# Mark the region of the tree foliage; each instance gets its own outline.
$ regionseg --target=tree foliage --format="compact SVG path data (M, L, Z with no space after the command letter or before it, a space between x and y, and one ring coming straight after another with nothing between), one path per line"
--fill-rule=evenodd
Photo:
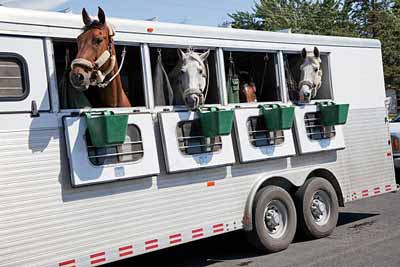
M239 11L229 15L232 20L232 27L237 28L258 30L275 31L285 29L290 29L295 33L343 36L379 39L381 41L385 75L386 86L391 88L400 89L400 0L260 0L255 5L251 12L247 12Z

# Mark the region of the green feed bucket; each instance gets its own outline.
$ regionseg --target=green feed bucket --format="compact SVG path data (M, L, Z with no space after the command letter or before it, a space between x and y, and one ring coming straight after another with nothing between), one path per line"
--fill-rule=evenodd
M317 103L320 113L320 119L321 123L323 126L327 126L342 125L346 123L348 115L349 105L350 104L337 104L333 102L323 102L321 103Z
M85 114L87 126L91 141L94 147L104 147L110 145L116 145L124 143L127 131L128 119L128 115L116 115L110 111L106 111L99 114L94 115L89 112L83 113Z
M202 132L205 137L212 137L229 135L231 133L233 121L233 110L221 110L215 107L210 108L203 108L198 110L198 113L200 121Z
M294 118L294 107L285 107L275 104L273 105L264 105L260 106L260 108L263 114L266 126L267 131L274 131L287 130L291 129L293 124Z

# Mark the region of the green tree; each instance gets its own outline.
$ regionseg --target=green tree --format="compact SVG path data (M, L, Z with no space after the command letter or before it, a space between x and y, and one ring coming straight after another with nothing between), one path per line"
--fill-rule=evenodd
M400 90L400 0L260 0L255 6L252 12L237 12L229 15L233 21L232 26L238 28L274 31L290 28L295 33L326 35L344 36L368 38L373 38L381 40L385 75L385 79L387 87L395 88Z

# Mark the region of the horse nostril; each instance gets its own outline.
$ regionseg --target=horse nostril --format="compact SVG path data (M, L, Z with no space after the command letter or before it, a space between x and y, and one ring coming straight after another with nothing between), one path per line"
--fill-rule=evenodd
M84 75L80 73L77 74L78 81L82 82L83 80L84 82Z

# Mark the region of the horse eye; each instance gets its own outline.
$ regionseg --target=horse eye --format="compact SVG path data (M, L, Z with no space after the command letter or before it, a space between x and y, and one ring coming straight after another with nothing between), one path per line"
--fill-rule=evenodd
M315 68L315 72L318 72L320 70L317 68Z
M95 44L100 45L98 44L102 44L100 43L104 40L101 38L96 38L95 40Z
M203 74L203 70L201 69L199 69L199 74Z

